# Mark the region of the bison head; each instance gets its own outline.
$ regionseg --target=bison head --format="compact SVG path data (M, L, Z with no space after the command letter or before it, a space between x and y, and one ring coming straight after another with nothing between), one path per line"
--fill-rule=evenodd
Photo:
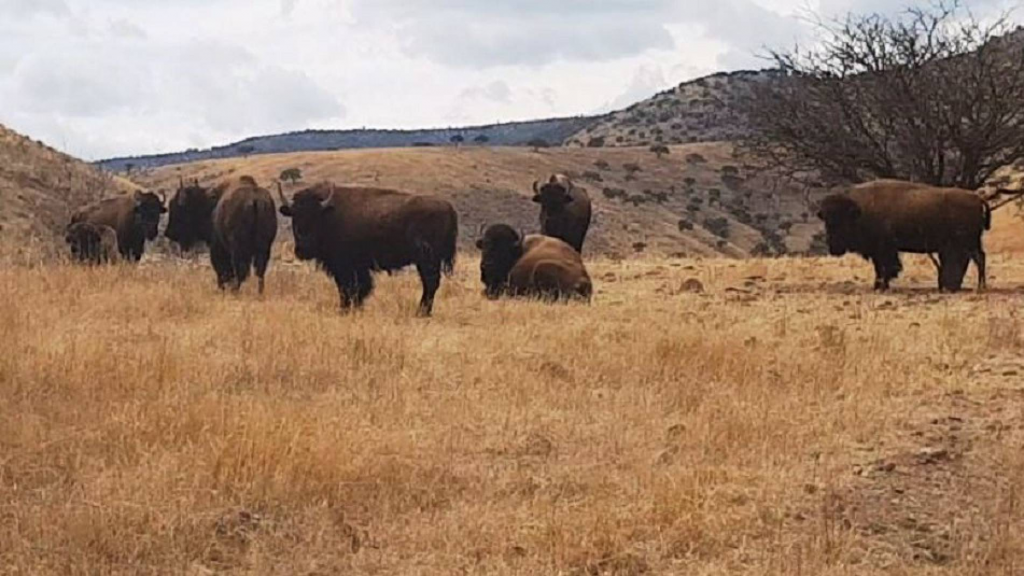
M158 228L161 215L167 211L162 198L151 192L146 192L136 191L134 195L135 205L134 209L137 225L142 228L144 234L146 239L152 241L158 236Z
M533 202L541 204L542 208L549 211L557 211L561 209L572 201L571 191L573 186L571 182L567 177L559 175L555 175L550 178L549 182L542 184L535 181L533 187L534 191Z
M164 233L165 237L179 245L181 249L187 251L200 241L209 242L211 233L213 204L206 189L200 187L197 180L190 184L181 182L177 191L169 203L169 212L168 223Z
M292 228L295 244L295 256L301 260L310 260L319 257L319 246L321 233L326 226L325 219L334 211L334 206L330 203L331 197L330 191L326 192L318 187L308 188L295 194L291 203L285 198L278 182L278 191L282 203L279 210L282 215L292 219Z
M485 286L485 295L490 299L498 299L507 289L509 273L521 257L523 252L523 237L508 225L498 224L488 227L481 238L475 244L482 251L481 268L481 280Z
M855 201L848 196L841 194L835 194L825 198L822 202L817 216L825 223L827 239L830 254L834 256L841 256L854 249L856 242L857 221L861 215L861 210Z

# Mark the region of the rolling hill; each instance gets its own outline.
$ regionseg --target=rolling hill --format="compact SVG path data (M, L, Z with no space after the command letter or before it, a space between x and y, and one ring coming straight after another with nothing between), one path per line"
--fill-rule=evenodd
M525 148L432 148L314 152L206 161L166 167L138 174L138 181L147 187L172 191L181 177L209 182L248 173L268 187L286 168L299 167L307 182L326 180L342 183L382 186L438 195L452 201L459 212L462 248L469 248L481 224L501 222L536 231L538 207L529 200L533 181L559 171L570 175L589 192L595 204L595 216L586 251L620 258L637 254L746 256L813 252L820 247L822 227L807 210L804 191L781 187L764 177L748 173L742 162L734 158L729 143L709 143L673 146L669 155L660 158L641 148L560 148L535 151Z
M5 248L33 244L45 251L53 247L73 211L82 205L111 194L132 189L134 185L86 163L64 154L0 125L0 244Z

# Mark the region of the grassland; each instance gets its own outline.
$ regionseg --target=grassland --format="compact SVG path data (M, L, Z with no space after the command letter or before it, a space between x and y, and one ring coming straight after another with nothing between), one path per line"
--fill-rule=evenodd
M472 255L462 257L456 277L442 287L434 319L414 318L418 287L411 273L383 279L364 312L341 316L332 283L307 267L275 262L262 300L249 285L240 296L220 295L206 266L167 262L92 270L50 264L0 269L0 572L11 574L871 574L1018 574L1024 563L1023 454L1024 265L1010 254L994 254L989 293L938 296L927 260L911 259L897 292L879 296L868 291L869 266L854 259L701 260L685 259L600 260L590 265L598 291L592 307L483 300Z

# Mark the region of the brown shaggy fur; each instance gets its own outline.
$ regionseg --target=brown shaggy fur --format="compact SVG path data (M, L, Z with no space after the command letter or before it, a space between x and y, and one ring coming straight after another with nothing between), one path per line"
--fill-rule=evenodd
M541 204L540 223L542 234L561 239L581 253L592 218L592 201L584 189L574 185L570 178L562 174L551 175L549 182L542 184L535 182L533 187L535 194L532 201Z

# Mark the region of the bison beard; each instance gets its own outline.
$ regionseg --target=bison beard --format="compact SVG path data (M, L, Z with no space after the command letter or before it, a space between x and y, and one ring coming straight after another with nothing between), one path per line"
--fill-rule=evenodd
M373 290L373 271L395 271L410 265L416 266L423 288L419 309L420 316L430 316L442 274L451 275L454 269L457 234L457 215L450 203L433 197L412 195L392 190L354 187L338 187L325 182L297 192L290 204L279 188L282 206L279 213L292 219L292 228L295 239L295 255L301 260L315 260L337 285L342 309L360 307Z

